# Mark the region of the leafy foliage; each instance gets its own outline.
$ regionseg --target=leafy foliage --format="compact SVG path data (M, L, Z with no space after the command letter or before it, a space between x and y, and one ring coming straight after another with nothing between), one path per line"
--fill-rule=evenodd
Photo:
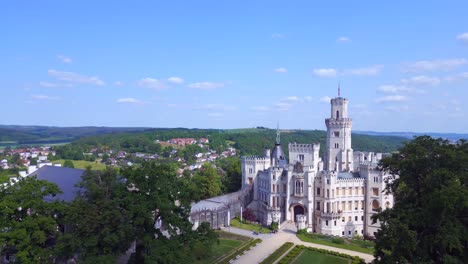
M468 180L468 145L466 141L462 141L457 144L451 144L447 141L424 136L419 137L408 143L397 153L381 162L382 169L387 172L398 177L387 185L387 191L394 195L395 202L394 207L378 214L375 219L381 221L381 230L377 232L375 257L379 263L467 263L468 259L467 241L468 237L467 227L468 223L468 190L466 185Z
M4 246L2 250L2 254L7 255L15 255L17 261L21 263L36 263L47 262L49 257L53 251L53 246L54 242L60 234L56 227L59 226L64 206L61 202L54 201L50 202L45 201L44 198L53 196L62 192L55 184L42 180L38 180L34 177L28 177L7 188L3 188L0 193L0 230L0 244Z
M74 168L74 164L73 161L69 160L65 160L63 166L66 167L70 168Z
M200 199L205 199L211 197L218 196L221 192L221 179L216 169L211 166L212 165L207 163L202 166L195 174L193 178L193 182L198 188L198 192Z
M250 208L247 208L243 211L242 216L245 221L249 221L252 222L256 221L256 217L254 213Z

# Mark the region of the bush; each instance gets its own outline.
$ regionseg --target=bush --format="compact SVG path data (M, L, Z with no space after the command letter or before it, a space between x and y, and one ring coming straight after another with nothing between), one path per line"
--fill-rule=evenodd
M339 244L344 244L344 242L345 242L343 238L332 238L331 241L332 243Z
M247 221L254 222L256 219L256 217L254 213L251 209L247 208L243 211L242 215L243 219Z

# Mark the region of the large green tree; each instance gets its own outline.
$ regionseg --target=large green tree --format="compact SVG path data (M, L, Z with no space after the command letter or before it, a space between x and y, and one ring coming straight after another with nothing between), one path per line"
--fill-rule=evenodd
M381 165L383 170L396 177L395 181L387 183L387 191L394 195L395 202L394 207L377 214L375 219L380 221L381 227L376 236L376 246L375 255L377 263L468 263L468 233L467 229L468 219L468 192L467 188L468 172L468 143L464 141L453 144L445 140L432 138L426 136L416 138L390 157L382 160Z
M104 171L92 171L88 169L82 176L82 181L77 185L82 188L78 195L70 204L66 211L65 221L69 229L61 239L57 246L57 250L58 254L66 259L71 257L77 253L81 262L94 263L115 263L117 257L125 253L130 246L134 238L134 226L131 219L131 207L129 193L126 187L125 180L119 176L115 170L109 168Z
M60 219L64 208L63 203L56 201L52 201L54 196L62 192L55 184L42 180L38 180L34 177L28 177L21 180L15 184L1 189L0 194L0 245L3 245L1 255L14 255L16 259L19 263L45 263L50 261L49 257L53 254L53 245L60 233L58 229Z
M199 193L199 197L203 199L213 197L219 195L221 192L221 178L216 169L212 165L207 163L202 166L195 174L193 178L194 183L198 188Z

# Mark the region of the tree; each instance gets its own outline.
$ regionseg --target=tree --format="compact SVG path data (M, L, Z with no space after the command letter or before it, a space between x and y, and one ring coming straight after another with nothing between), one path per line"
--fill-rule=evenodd
M64 165L62 166L70 168L74 168L74 164L73 161L69 160L65 160L64 163Z
M192 230L192 224L189 220L191 204L195 197L189 180L183 177L179 178L176 173L177 166L166 164L159 164L152 162L144 162L141 167L124 169L122 173L132 191L130 193L132 209L132 222L135 227L134 233L137 243L137 251L131 259L133 263L181 263L193 260L193 249L197 243L207 244L205 239L213 236L214 231L201 225L197 230Z
M221 179L215 168L213 168L211 164L204 164L200 170L195 174L193 179L196 185L199 189L200 198L204 199L216 196L221 193Z
M256 217L254 213L250 208L247 208L243 211L242 216L244 220L245 218L245 221L253 222L256 221Z
M2 255L14 255L17 261L21 263L42 263L49 262L49 258L53 252L53 245L60 233L56 228L60 225L60 221L64 207L64 203L57 201L50 201L51 196L61 193L60 189L54 184L43 180L38 180L32 176L20 180L15 184L2 189L0 193L0 231L0 245L4 245L2 249ZM45 201L46 196L49 201Z
M239 191L241 189L242 181L241 163L239 157L230 157L218 160L217 163L220 167L225 173L222 178L222 186L223 192L228 193Z
M467 229L468 221L468 190L466 185L468 181L468 146L467 141L462 141L457 144L450 144L447 140L433 139L427 136L419 137L408 143L397 153L381 161L381 168L397 178L392 182L388 182L387 191L394 195L395 203L393 208L385 210L375 216L374 220L380 221L381 227L376 236L376 246L375 255L377 263L468 263L468 233Z
M57 247L58 254L67 258L71 257L77 253L80 261L91 263L115 263L117 257L125 253L129 248L134 238L134 224L132 223L131 202L125 181L115 170L108 168L104 171L92 171L88 168L82 176L82 181L77 185L82 188L78 195L71 203L66 211L65 223L69 226L69 230L61 239Z

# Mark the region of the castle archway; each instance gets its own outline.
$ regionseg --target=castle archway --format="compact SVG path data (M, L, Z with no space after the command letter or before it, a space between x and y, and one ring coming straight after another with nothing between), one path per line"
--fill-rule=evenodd
M290 210L291 208L291 211L293 218L292 220L295 222L297 221L297 215L306 215L306 211L307 211L303 204L292 204Z

